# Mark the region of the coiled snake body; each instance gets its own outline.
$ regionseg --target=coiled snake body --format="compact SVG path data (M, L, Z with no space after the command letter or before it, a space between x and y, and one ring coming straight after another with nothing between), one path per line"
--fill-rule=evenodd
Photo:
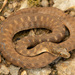
M55 8L45 7L43 8L40 7L36 8L32 8L24 9L14 13L9 17L2 23L1 24L0 31L1 29L0 33L1 37L0 38L0 42L1 50L0 50L4 57L15 65L22 67L31 68L36 68L43 67L50 63L54 60L59 56L61 56L65 58L68 58L70 56L68 52L66 51L70 51L74 49L75 49L75 39L74 41L75 35L75 25L74 21L75 21L73 17L71 17L68 15L67 15L63 12L62 11ZM24 38L21 40L17 41L17 45L15 47L14 44L12 41L12 39L17 32L24 30L32 29L34 28L44 28L52 30L52 33L50 34L43 35L42 33L42 35L28 36ZM70 33L70 37L65 41L57 44L56 42L60 42L65 36L65 26L67 27ZM33 45L32 46L36 45L35 47L29 50L28 49L29 46ZM54 43L51 43L52 42ZM38 44L39 43L41 44ZM41 53L43 54L40 54ZM38 55L39 54L41 55Z

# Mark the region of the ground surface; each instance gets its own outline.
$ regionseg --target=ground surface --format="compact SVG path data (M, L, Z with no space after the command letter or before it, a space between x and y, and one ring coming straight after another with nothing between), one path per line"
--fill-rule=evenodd
M36 69L29 69L23 68L25 69L18 67L17 67L11 64L11 63L4 59L2 55L0 53L1 57L1 60L2 58L0 65L0 75L75 75L75 51L74 49L71 53L71 57L68 59L61 59L57 64L53 65L52 64L50 65L45 66L47 67ZM38 7L46 7L44 6L49 7L55 7L60 9L63 10L63 11L71 16L75 17L75 3L74 3L75 1L73 0L66 0L66 3L65 0L60 0L62 1L58 0L47 0L49 1L45 0L40 0L42 1L38 0L8 0L8 2L4 8L3 9L1 13L0 11L0 22L1 22L5 19L15 11L19 10L23 8ZM27 35L38 35L44 33L48 33L51 31L44 29L32 29L34 30L25 31L21 33L17 34L13 40L15 43L16 38L21 38L26 36ZM3 4L3 0L0 0L0 8L1 8ZM65 34L68 35L68 33Z

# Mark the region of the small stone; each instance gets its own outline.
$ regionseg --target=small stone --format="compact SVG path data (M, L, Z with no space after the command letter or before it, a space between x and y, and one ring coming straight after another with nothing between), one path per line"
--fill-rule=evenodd
M6 19L2 16L0 16L0 20L3 21Z
M23 1L21 4L21 8L20 6L19 10L24 8L28 8L29 7L28 2L28 0Z
M9 9L8 12L13 12L16 7L18 6L18 2L12 2L14 3L10 3L8 6Z
M75 16L75 11L71 11L70 14L71 16Z
M20 74L23 75L27 75L27 72L25 70Z
M16 7L18 6L18 2L15 2L12 4L14 9Z
M1 65L0 69L0 73L5 74L9 74L9 70L5 65Z
M11 3L8 5L9 9L13 8L13 5Z
M47 0L42 0L41 4L43 7L47 7L49 3L48 2Z
M27 69L27 74L30 75L49 75L51 73L51 69L48 65L47 67L35 69Z
M9 66L11 67L8 67L10 71L10 74L13 75L18 75L18 74L20 67L16 67L12 65Z
M30 30L29 34L27 35L31 36L34 36L35 34L33 30Z
M65 11L72 8L75 8L75 0L53 0L54 2L53 8L54 7L55 7L62 10L63 11Z
M9 12L5 12L4 15L6 17L10 16L10 13Z

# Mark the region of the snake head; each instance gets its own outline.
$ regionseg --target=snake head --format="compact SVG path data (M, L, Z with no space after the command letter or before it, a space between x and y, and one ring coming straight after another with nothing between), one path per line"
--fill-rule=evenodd
M68 52L66 48L54 48L52 51L53 54L59 56L63 57L64 58L69 58L70 57L70 53Z

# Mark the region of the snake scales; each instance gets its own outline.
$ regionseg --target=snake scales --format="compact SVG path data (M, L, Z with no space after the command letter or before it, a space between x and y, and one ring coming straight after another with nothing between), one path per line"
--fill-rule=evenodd
M24 9L14 13L10 16L3 22L0 25L1 25L0 30L1 30L0 33L1 37L0 38L0 48L1 48L0 50L4 57L8 60L15 65L22 67L31 68L36 68L43 67L50 63L54 60L59 56L61 56L65 58L68 58L70 56L68 52L66 51L70 51L74 49L75 49L75 39L74 41L75 35L75 25L74 21L75 21L73 17L71 17L60 10L52 7L45 7L43 8L39 7L37 8L32 8ZM24 38L21 40L17 41L16 47L12 41L12 39L17 32L24 30L32 29L35 28L44 28L52 30L52 32L53 33L44 35L42 34L43 35L28 36ZM70 38L69 36L68 40L64 41L65 42L58 43L56 42L60 42L65 36L65 26L67 27L70 33ZM28 49L29 45L30 46L36 45L35 47L29 50ZM51 43L52 42L54 43ZM39 43L41 44L38 44ZM40 54L41 53L43 54Z

